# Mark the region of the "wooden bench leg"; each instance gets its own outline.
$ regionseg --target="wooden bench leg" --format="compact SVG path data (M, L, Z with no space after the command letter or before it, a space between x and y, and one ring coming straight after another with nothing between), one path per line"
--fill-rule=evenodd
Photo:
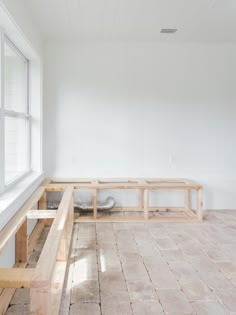
M38 209L42 210L46 210L47 208L47 192L44 192L42 196L39 200L38 205Z
M17 232L15 238L16 245L15 249L16 257L15 259L16 263L26 263L28 260L28 245L27 224L27 220L26 218L23 224L22 224L20 228Z
M145 219L149 219L149 191L150 190L146 189L144 191L144 217Z
M143 189L140 189L138 192L138 208L139 210L143 210L144 206L144 193Z
M94 217L94 219L97 219L97 190L95 189L93 193L93 205L94 209L93 211Z
M191 190L187 189L185 191L185 208L186 210L190 210L191 206L190 205L190 191Z
M51 288L49 287L42 287L38 288L31 288L30 291L30 314L33 315L51 315Z
M202 221L203 219L203 191L201 187L199 190L198 188L196 195L197 193L197 213L199 221Z

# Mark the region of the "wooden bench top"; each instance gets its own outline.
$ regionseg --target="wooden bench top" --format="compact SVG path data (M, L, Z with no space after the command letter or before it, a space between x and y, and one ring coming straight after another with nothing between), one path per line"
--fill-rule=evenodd
M95 189L99 190L108 189L151 189L187 189L193 189L197 190L203 187L191 181L186 179L173 179L153 178L149 179L143 178L130 178L132 179L123 178L97 179L79 178L77 179L52 179L50 184L46 185L46 191L63 191L67 186L71 186L75 189Z

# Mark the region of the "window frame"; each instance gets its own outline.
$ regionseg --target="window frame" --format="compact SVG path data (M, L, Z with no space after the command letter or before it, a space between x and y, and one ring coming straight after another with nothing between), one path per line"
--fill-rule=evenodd
M7 189L11 187L26 176L31 172L31 126L30 93L30 61L20 50L9 38L3 31L0 34L1 45L0 52L0 59L1 57L0 67L1 75L0 80L1 84L0 89L1 98L0 111L0 193L2 193ZM26 170L18 175L14 178L8 182L6 182L5 173L5 117L23 119L27 122L27 128L26 143L27 151L26 153L27 157L27 161ZM26 111L25 113L7 109L5 107L5 87L4 83L5 79L4 71L5 65L5 55L4 51L5 45L6 44L21 58L26 62L26 100Z

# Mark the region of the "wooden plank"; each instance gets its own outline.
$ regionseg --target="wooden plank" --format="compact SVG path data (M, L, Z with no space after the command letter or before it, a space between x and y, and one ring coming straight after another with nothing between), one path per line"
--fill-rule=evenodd
M185 194L185 207L186 209L190 209L191 208L190 201L190 190L188 189L186 189Z
M51 293L51 304L50 315L58 315L60 310L61 299L63 290L64 281L66 272L66 268L67 264L66 262L57 262L55 266L55 268L52 280Z
M28 260L28 242L27 227L28 227L27 223L27 219L25 219L23 223L17 232L15 238L15 254L16 252L15 259L16 263L20 263L25 262L25 264Z
M173 216L165 217L149 217L149 220L147 220L143 217L139 217L131 216L133 217L123 216L106 216L98 217L95 221L93 217L94 216L80 216L76 218L75 218L74 222L76 223L85 222L89 223L94 222L103 222L101 223L110 222L114 223L117 222L124 222L122 223L129 222L195 222L199 222L199 220L197 216L188 216L178 217Z
M149 207L149 212L183 212L185 208L183 207L163 207L157 206L155 207ZM115 207L111 209L110 212L118 212L116 211L123 212L143 212L144 210L144 208L130 207Z
M51 178L48 178L44 179L44 180L41 184L40 186L45 186L49 184L51 184L52 180Z
M95 189L93 193L93 211L94 219L98 218L97 217L97 190Z
M60 191L64 191L66 187L70 186L74 188L76 190L83 189L87 189L108 190L116 190L129 189L134 190L141 189L158 190L158 189L162 190L164 189L173 190L177 189L181 190L192 189L197 190L202 187L198 185L190 185L186 184L178 185L173 184L171 185L147 184L108 184L65 184L67 185L58 184L54 183L47 186L45 186L45 188L47 192Z
M43 187L39 187L26 202L20 209L7 224L0 232L0 252L1 254L3 250L7 244L10 238L15 235L15 234L21 226L24 221L26 217L26 212L27 214L28 210L32 208L36 201L40 199L40 198L44 192L44 188Z
M197 185L193 185L183 184L179 185L173 184L169 185L157 184L135 184L129 183L131 184L100 184L96 185L92 184L70 184L67 186L73 186L75 190L76 189L96 189L100 190L107 189L105 190L133 189L133 190L140 189L158 190L158 189L162 190L163 189L173 190L175 189L184 190L188 188L189 189L193 189L198 190L201 186ZM56 184L52 184L54 185L50 187L58 188L58 186L56 186ZM47 188L49 187L51 186L47 186Z
M43 220L38 222L31 234L28 241L28 257L30 257L33 252L37 242L38 242L39 239L44 228L44 224Z
M42 222L38 222L30 236L28 242L28 257L30 257L41 234L44 228L44 225L43 220ZM2 292L0 296L0 314L3 315L7 310L11 300L14 294L16 289L14 288L5 288ZM14 266L14 268L25 268L27 264L26 262L24 263L16 263Z
M3 315L4 315L7 310L11 300L14 294L16 289L14 288L5 288L2 292L0 296L0 314ZM16 263L13 268L25 268L27 264L25 263Z
M73 282L74 270L74 263L76 260L76 247L78 228L79 224L75 224L73 232L72 237L70 252L70 256L69 260L67 264L67 272L65 276L65 286L64 284L62 295L60 309L60 315L62 315L69 314L72 286Z
M145 191L144 189L144 217L147 221L149 217L149 192L147 188Z
M14 288L7 288L9 289L4 289L0 296L0 314L3 315L5 314L9 306L11 300L14 294L16 289Z
M27 219L51 219L55 218L57 211L55 210L29 210L27 213Z
M38 208L41 210L47 209L47 192L45 191L42 196L39 200L38 204Z
M58 179L53 179L51 184L47 186L47 189L52 191L63 190L68 185L72 186L76 189L148 189L188 189L199 189L201 186L194 183L188 180L184 179L172 179L154 178L150 179L136 178L112 178L108 179L64 179L56 180Z
M203 219L203 191L201 187L197 192L197 212L199 221L202 221Z
M52 298L52 306L50 315L58 315L60 310L61 300L65 278L67 265L68 261L68 255L69 255L72 243L71 241L74 223L74 201L73 194L70 203L67 221L66 227L67 225L66 231L67 233L64 241L67 242L66 253L65 252L66 258L64 262L60 262L57 259L56 265L54 270L54 274L52 280L51 290Z
M51 183L66 183L64 184L71 183L90 182L95 182L93 181L102 182L115 182L113 183L120 182L143 182L148 181L159 182L164 183L162 182L171 183L180 183L178 182L189 184L194 184L193 182L187 179L183 178L137 178L133 177L135 178L51 178Z
M35 269L27 268L28 269L22 268L8 268L10 269L5 268L1 268L0 271L0 287L3 288L30 288L30 285L34 270Z
M73 187L68 187L65 191L62 198L61 202L57 211L57 215L54 221L50 230L46 241L38 262L32 282L32 287L37 287L37 284L41 285L43 282L47 285L50 281L53 273L53 269L55 265L60 244L62 237L64 227L66 222L69 209L70 201L73 195ZM47 258L50 257L50 260Z
M144 190L140 189L138 191L138 209L143 210L144 208Z
M40 314L45 315L51 315L55 306L53 303L53 295L51 290L51 286L53 279L54 272L57 260L63 259L65 264L66 259L65 254L69 252L69 246L66 246L70 241L69 233L72 232L73 218L72 214L73 208L73 187L67 187L64 193L55 218L50 230L31 281L30 299L30 311L31 315L36 315ZM64 233L68 233L66 238Z

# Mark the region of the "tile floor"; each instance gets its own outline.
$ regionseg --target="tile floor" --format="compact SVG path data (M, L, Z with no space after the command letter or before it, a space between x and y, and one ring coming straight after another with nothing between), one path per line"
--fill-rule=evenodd
M161 314L172 315L236 315L236 211L210 211L205 213L205 221L201 223L88 223L75 224L72 247L63 294L60 315L157 315ZM23 289L18 289L13 297L12 304L8 310L7 315L13 314L24 315L28 314L28 293Z

